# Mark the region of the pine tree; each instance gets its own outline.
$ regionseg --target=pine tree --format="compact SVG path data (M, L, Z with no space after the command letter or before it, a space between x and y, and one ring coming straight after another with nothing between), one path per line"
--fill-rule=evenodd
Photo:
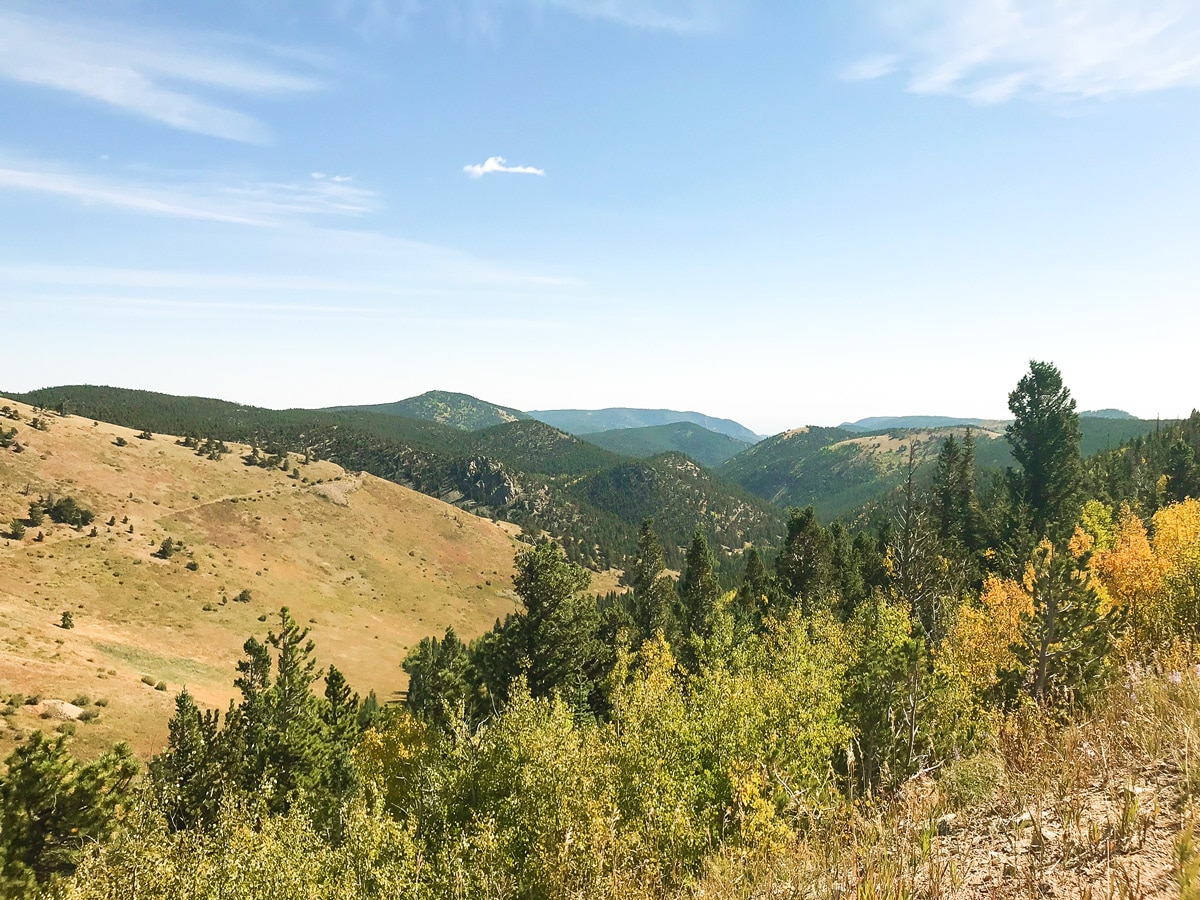
M678 629L675 610L678 601L671 578L665 574L665 563L662 547L653 529L653 519L644 521L639 532L636 558L629 568L629 584L632 590L629 596L629 613L642 640L652 638L658 631L662 631L668 640L672 640Z
M755 628L760 627L770 603L771 587L767 570L757 549L751 546L745 553L745 563L742 581L736 596L738 615L742 622L751 624Z
M835 612L840 620L846 620L852 615L853 610L868 596L862 571L862 561L848 530L842 522L836 521L830 525L829 531L832 595L837 601Z
M1049 537L1056 542L1064 540L1072 534L1082 504L1081 495L1082 481L1081 434L1075 401L1064 385L1060 371L1050 363L1031 361L1029 373L1023 377L1010 395L1008 405L1015 419L1005 430L1020 471L1010 475L1011 490L1029 510L1031 531L1037 539Z
M1109 669L1116 613L1100 614L1100 601L1087 568L1087 555L1076 556L1057 551L1047 539L1036 548L1027 568L1024 587L1032 596L1033 616L1024 623L1021 643L1014 649L1021 668L1008 674L1006 680L1011 688L1021 686L1036 700L1064 706L1084 702L1105 684Z
M790 599L800 604L806 616L827 604L832 578L832 547L828 533L819 525L813 506L790 511L784 545L776 564L776 574L782 591Z
M461 705L465 703L470 692L470 662L466 647L450 626L441 640L433 636L424 638L408 653L401 667L410 676L406 703L409 709L426 720L444 727L449 725L448 712L452 714Z
M0 779L0 895L7 897L40 896L37 886L46 884L52 877L72 874L84 850L95 842L104 840L116 825L116 811L128 801L137 766L127 745L120 744L94 762L83 765L66 750L66 735L51 740L36 731L5 760L5 773Z
M174 715L169 723L169 737L166 749L150 762L150 775L156 796L171 828L177 830L211 825L216 820L222 796L229 787L227 760L219 729L219 715L215 710L202 712L189 692L185 689L176 696Z
M569 683L573 685L572 693L577 695L580 678L592 684L599 678L604 651L596 639L598 612L594 597L586 595L591 575L580 565L568 561L561 545L548 541L519 552L516 558L517 573L513 582L526 610L516 620L516 634L521 655L528 665L527 679L531 695L539 697L563 690Z

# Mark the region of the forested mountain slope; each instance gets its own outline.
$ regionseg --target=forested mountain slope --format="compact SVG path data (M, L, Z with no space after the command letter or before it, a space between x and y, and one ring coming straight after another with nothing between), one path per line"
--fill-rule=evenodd
M431 421L455 428L474 431L500 424L530 418L527 414L514 409L494 404L466 394L433 390L420 395L392 403L336 407L336 411L355 412L371 412Z
M749 443L692 423L677 422L663 425L605 431L588 434L585 438L590 442L617 453L640 458L650 457L665 452L683 453L705 466L715 467L748 448Z

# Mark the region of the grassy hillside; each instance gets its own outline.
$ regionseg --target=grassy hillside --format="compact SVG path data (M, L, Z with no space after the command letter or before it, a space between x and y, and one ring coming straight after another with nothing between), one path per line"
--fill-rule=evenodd
M493 404L465 394L443 391L430 391L418 396L387 404L337 407L337 411L378 413L430 421L455 428L474 431L500 424L527 419L528 415L517 410Z
M960 426L971 426L976 427L1003 424L982 419L941 416L929 416L913 415L911 416L884 416L868 417L852 422L847 422L837 427L847 431L860 432L873 432L898 429L925 428L924 429Z
M588 441L613 452L637 458L645 458L666 452L680 452L708 467L716 467L749 447L750 443L689 423L673 423L664 425L606 431L587 435Z
M529 415L570 433L581 435L620 429L638 428L682 422L699 425L704 428L751 444L760 439L758 435L733 420L712 417L696 412L631 408L608 408L599 410L570 409L530 411Z
M510 576L516 541L505 528L371 475L350 473L330 462L289 461L296 475L244 464L247 446L229 444L230 453L213 461L159 433L144 441L134 430L78 417L44 416L48 430L31 428L32 408L4 399L0 403L16 406L23 420L3 420L23 450L0 449L0 693L69 701L86 695L96 719L76 727L85 747L98 747L125 736L143 753L161 745L173 693L185 684L206 704L223 706L232 693L233 668L246 636L267 629L258 619L287 604L302 623L309 623L326 659L344 671L357 691L375 690L383 702L406 684L398 663L420 637L451 624L465 635L479 634L514 607ZM95 513L95 534L46 520L15 541L10 535L11 520L28 516L31 501L51 496L73 498ZM51 708L44 704L23 706L0 734L0 755L19 733L47 726L38 716ZM154 555L167 537L183 547L165 560ZM59 628L62 611L72 612L75 628ZM233 599L249 589L249 603Z

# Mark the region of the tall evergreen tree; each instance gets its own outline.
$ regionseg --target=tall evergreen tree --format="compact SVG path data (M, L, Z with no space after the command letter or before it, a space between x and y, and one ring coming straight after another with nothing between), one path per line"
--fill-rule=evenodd
M313 683L322 676L313 657L314 644L308 637L310 629L300 627L285 606L280 611L280 630L269 632L265 644L251 637L243 647L247 657L238 663L239 676L234 682L242 694L242 702L229 710L225 729L232 772L242 791L263 792L272 811L285 811L298 793L318 795L331 753L331 743L323 719L323 703L312 691ZM271 682L272 648L277 652L275 680Z
M1026 586L1032 593L1033 616L1024 624L1021 643L1014 648L1020 667L1005 677L1012 697L1014 688L1024 688L1035 700L1066 706L1086 701L1106 683L1117 613L1114 609L1102 616L1100 601L1086 568L1087 556L1074 557L1070 552L1058 552L1047 539L1034 550L1026 578Z
M453 711L466 702L470 691L470 663L467 648L450 626L442 639L431 636L422 639L405 658L401 666L409 677L407 705L413 712L434 723L444 726L448 726L447 711Z
M683 636L681 658L688 670L698 671L707 653L709 642L718 631L727 630L721 628L725 614L721 604L721 589L717 575L715 559L702 532L697 528L686 556L684 570L680 578L678 592Z
M168 724L169 734L167 748L150 762L150 774L154 792L171 828L177 830L210 825L216 821L221 799L226 789L229 758L221 739L217 711L200 711L193 697L185 688L175 698L175 713Z
M827 604L832 578L832 545L828 532L819 525L813 506L790 510L784 545L776 564L776 573L781 590L791 600L800 604L804 614L808 615Z
M736 596L738 614L742 622L758 628L765 617L772 591L769 574L757 549L751 546L746 552L743 578Z
M661 544L653 528L653 519L647 519L640 528L636 556L630 567L628 579L631 589L628 611L642 639L649 639L661 630L669 641L674 639L678 626L676 615L677 599L672 579L665 574L665 562Z
M536 697L570 689L573 696L580 696L580 684L593 685L602 674L599 670L605 652L595 639L599 621L595 598L586 594L591 574L581 566L568 561L562 548L556 542L546 541L534 547L522 550L516 556L517 574L514 579L516 590L525 607L523 614L515 618L520 651L528 668L527 675L530 691Z
M1075 402L1065 385L1058 369L1050 363L1031 361L1029 371L1010 394L1008 404L1015 420L1006 428L1006 434L1020 471L1011 475L1010 483L1017 498L1028 510L1031 531L1035 538L1046 536L1058 542L1072 534L1082 503L1081 496L1082 480L1081 433Z
M694 535L686 557L684 569L679 582L678 590L684 630L689 635L707 636L720 594L720 587L716 572L715 560L701 531L697 530Z
M862 560L849 531L841 521L835 521L830 525L829 534L832 594L837 599L835 612L841 620L849 619L853 611L867 596L866 586L862 570Z

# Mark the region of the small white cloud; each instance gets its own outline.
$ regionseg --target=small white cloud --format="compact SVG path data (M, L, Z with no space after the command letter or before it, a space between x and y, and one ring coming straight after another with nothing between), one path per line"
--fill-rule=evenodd
M464 166L464 171L473 179L481 178L486 174L496 173L521 174L544 176L545 170L528 166L506 166L506 160L502 157L497 156L488 158L483 164L470 165Z
M353 177L348 175L335 175L330 180L335 183L345 183L353 181Z
M327 177L325 173L321 172L312 172L310 177L316 180L322 180Z

